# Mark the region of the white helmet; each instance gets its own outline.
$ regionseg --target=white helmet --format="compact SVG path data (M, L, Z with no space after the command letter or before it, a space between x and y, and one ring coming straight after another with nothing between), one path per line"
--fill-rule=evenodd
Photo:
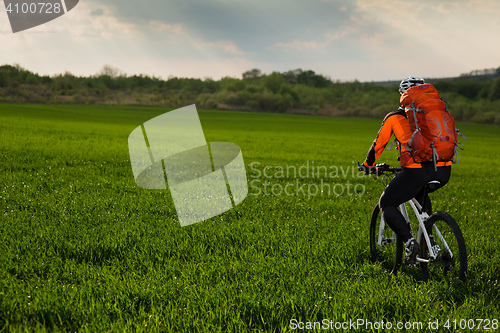
M402 94L409 88L420 84L424 84L425 83L424 80L418 77L412 76L406 78L401 81L399 90L400 94Z

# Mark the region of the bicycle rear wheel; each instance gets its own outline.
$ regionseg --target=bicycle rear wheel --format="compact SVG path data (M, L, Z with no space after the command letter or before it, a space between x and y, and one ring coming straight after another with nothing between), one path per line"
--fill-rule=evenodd
M423 278L426 282L430 278L439 278L443 276L451 282L458 279L465 280L467 268L467 258L466 247L463 235L457 223L449 214L442 212L436 212L429 217L425 224L426 229L431 239L431 246L439 251L437 258L433 262L427 263L421 263L421 267ZM422 256L425 260L429 258L429 246L424 239L422 242Z
M390 274L395 275L397 272L402 260L403 248L403 243L399 236L398 237L385 222L380 211L378 204L377 203L372 213L370 225L370 247L371 261L374 263L378 261L384 263L388 269Z

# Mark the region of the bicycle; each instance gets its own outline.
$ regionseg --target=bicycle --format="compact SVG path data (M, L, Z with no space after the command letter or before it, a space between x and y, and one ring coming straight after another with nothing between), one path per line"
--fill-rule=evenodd
M467 257L465 241L459 226L452 216L444 212L435 212L430 215L422 210L422 205L414 198L406 202L411 206L418 222L417 237L415 237L420 247L420 252L415 260L420 264L423 280L426 281L442 274L447 278L465 280L467 268ZM385 222L377 202L371 215L370 230L370 247L371 261L374 263L378 261L394 261L389 274L396 275L402 259L404 246L402 241ZM395 176L403 169L392 167L384 163L370 168L370 173L380 176ZM413 238L414 233L405 202L398 207L410 228ZM438 181L432 181L425 186L426 193L432 192L439 183Z

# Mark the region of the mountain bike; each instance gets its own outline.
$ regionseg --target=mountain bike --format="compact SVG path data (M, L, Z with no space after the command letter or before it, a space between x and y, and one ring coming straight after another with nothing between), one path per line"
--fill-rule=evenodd
M416 239L420 246L420 250L415 262L419 263L424 281L430 278L439 278L443 276L449 280L465 280L467 268L467 258L466 247L463 235L457 223L452 216L444 212L435 212L429 215L421 207L426 205L413 198L398 207L410 228L412 236ZM370 226L370 251L372 263L379 261L390 263L390 274L396 275L402 260L404 243L385 222L377 202L372 212ZM387 180L401 172L401 168L390 167L386 164L379 164L369 170L378 177L385 176ZM432 192L439 185L439 181L432 181L425 186L426 193ZM415 215L411 220L406 205L410 205ZM412 223L418 226L415 238ZM425 192L423 198L427 198Z

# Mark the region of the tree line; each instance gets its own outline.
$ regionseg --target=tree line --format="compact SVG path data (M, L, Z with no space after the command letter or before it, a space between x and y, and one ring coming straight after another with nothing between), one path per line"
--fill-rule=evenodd
M127 76L111 66L107 65L96 75L86 77L76 76L68 72L52 76L42 76L18 66L4 65L0 67L0 102L7 103L99 104L122 105L144 105L178 107L194 104L202 108L209 108L331 115L374 117L380 117L397 108L399 99L398 82L363 82L356 81L346 82L336 81L310 70L297 69L285 72L262 73L259 69L253 69L243 73L241 79L226 77L219 80L170 77L166 80L145 75ZM495 70L476 71L455 78L431 79L426 81L434 84L448 104L450 110L457 120L500 124L500 67Z

